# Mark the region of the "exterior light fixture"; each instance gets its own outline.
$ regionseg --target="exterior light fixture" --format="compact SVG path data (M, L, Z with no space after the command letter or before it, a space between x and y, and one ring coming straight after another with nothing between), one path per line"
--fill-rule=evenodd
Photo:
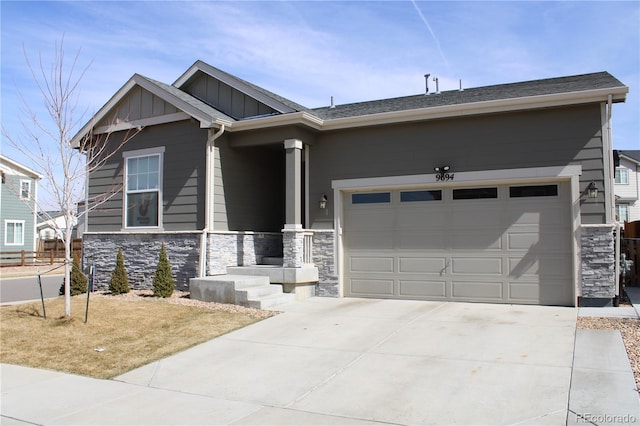
M591 181L587 187L587 194L588 198L594 199L597 198L598 194L598 189L596 185L595 181Z
M436 180L439 181L446 181L453 180L454 178L454 174L449 172L451 168L447 165L444 166L440 166L433 168L436 173Z
M327 208L327 204L328 200L327 196L324 194L323 194L320 199L319 204L320 209L324 210L325 209Z

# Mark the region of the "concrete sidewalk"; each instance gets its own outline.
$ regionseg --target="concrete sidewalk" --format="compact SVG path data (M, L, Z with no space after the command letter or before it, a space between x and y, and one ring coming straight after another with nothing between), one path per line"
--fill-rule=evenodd
M125 374L113 380L102 380L1 364L2 398L0 408L2 424L435 424L488 424L551 425L588 423L588 418L627 419L623 424L640 424L640 406L622 341L606 333L575 333L576 308L382 300L314 298L286 306L281 314ZM609 379L618 394L599 394ZM593 383L593 371L600 373L600 381Z

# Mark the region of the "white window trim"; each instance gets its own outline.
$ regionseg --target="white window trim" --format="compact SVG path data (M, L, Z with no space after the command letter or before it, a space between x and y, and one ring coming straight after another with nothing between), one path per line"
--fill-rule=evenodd
M25 246L25 220L5 220L5 239L4 244L7 246ZM22 243L10 242L7 240L8 234L8 228L10 224L13 225L18 224L22 225L21 233L21 237ZM14 229L14 242L15 240L15 227Z
M615 173L614 176L614 184L617 185L629 185L629 169L625 168L627 167L618 166L620 167L616 167L615 172L620 172L624 171L625 173L626 178L626 182L615 182ZM619 176L622 177L622 173L619 173Z
M32 182L29 180L25 179L21 179L20 181L19 194L19 198L22 200L30 200L32 197ZM23 184L27 184L28 188L28 192L27 197L23 197Z
M620 204L616 204L616 213L618 217L617 219L619 222L623 222L626 220L630 219L630 204L626 203L618 203ZM621 210L625 210L626 212L626 219L620 217Z
M163 229L163 185L164 163L164 158L165 146L143 149L123 152L123 159L124 163L123 178L124 182L123 189L122 228L125 231L158 231ZM127 225L127 214L128 210L127 206L128 190L128 179L127 177L128 171L127 167L128 159L142 157L152 156L158 154L159 158L158 195L158 204L157 208L158 216L158 222L157 226L147 226L149 227L137 226L133 227ZM153 192L151 191L137 191L131 193L144 192Z

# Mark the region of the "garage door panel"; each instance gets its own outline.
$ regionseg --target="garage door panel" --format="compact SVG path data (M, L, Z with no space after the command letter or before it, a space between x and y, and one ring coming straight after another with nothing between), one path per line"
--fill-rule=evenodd
M485 257L475 258L453 257L452 260L451 270L452 274L462 274L485 275L503 275L503 262L501 257L499 258Z
M413 249L441 251L447 244L449 237L444 230L431 231L427 230L415 230L400 230L395 233L397 237L397 248L400 250L415 250Z
M429 205L421 208L405 208L397 210L397 225L399 229L414 228L418 225L421 229L439 229L441 224L446 222L448 213L447 209L443 207L432 207Z
M399 296L412 297L446 298L446 281L410 280L399 280Z
M385 231L367 232L365 231L357 232L352 231L345 235L345 243L348 244L349 248L353 250L358 250L362 249L367 250L389 250L393 249L393 241L394 233L391 231Z
M407 273L440 274L445 270L446 258L442 257L438 258L424 257L400 257L398 271L400 274Z
M572 295L566 285L566 281L548 281L543 284L537 283L511 283L509 286L509 297L512 301L520 303L542 304L549 305L567 305L572 303Z
M364 257L352 256L349 268L350 272L394 272L394 257Z
M345 215L345 227L351 230L372 229L370 228L378 229L383 228L393 229L395 226L395 214L392 208L375 208L375 215L370 214L373 208L371 207L367 209L360 208L356 210L351 210L348 215Z
M546 252L550 250L565 252L568 250L567 234L568 230L564 229L563 233L561 229L556 232L525 231L519 230L507 232L507 250L513 250L541 251Z
M474 299L479 300L499 300L503 298L502 292L503 286L503 282L490 282L468 281L454 281L452 283L452 297L468 300Z
M531 277L536 277L539 282L543 279L548 278L562 278L569 279L571 275L570 265L568 265L563 257L543 256L538 256L532 255L530 256L509 258L509 276L512 281L516 281L519 279L531 280Z
M343 238L345 273L345 294L350 296L536 304L573 305L573 242L570 184L559 182L557 192L545 189L556 184L533 184L496 185L498 198L454 199L454 189L469 189L472 196L474 185L467 188L462 186L388 191L389 201L383 203L351 204L351 195L345 196ZM402 191L438 192L438 197L429 200L413 197L401 197Z
M350 282L351 295L358 296L358 295L371 296L371 295L378 296L394 296L394 279L351 279Z
M449 247L453 250L471 250L469 249L479 250L498 251L502 249L502 230L498 229L473 229L469 230L453 230L448 236Z

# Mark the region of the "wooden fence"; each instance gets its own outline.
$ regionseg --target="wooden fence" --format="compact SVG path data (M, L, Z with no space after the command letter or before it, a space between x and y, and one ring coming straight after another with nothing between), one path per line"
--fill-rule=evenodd
M621 281L627 286L640 286L640 221L633 222L625 222L624 236L621 240L621 253L625 254L626 260L631 261L630 269L630 273L623 275Z
M59 240L48 240L39 242L37 251L14 251L0 252L0 267L19 266L31 266L49 264L64 262L65 256L64 244ZM82 244L82 239L74 239L72 242L72 257L81 256Z

